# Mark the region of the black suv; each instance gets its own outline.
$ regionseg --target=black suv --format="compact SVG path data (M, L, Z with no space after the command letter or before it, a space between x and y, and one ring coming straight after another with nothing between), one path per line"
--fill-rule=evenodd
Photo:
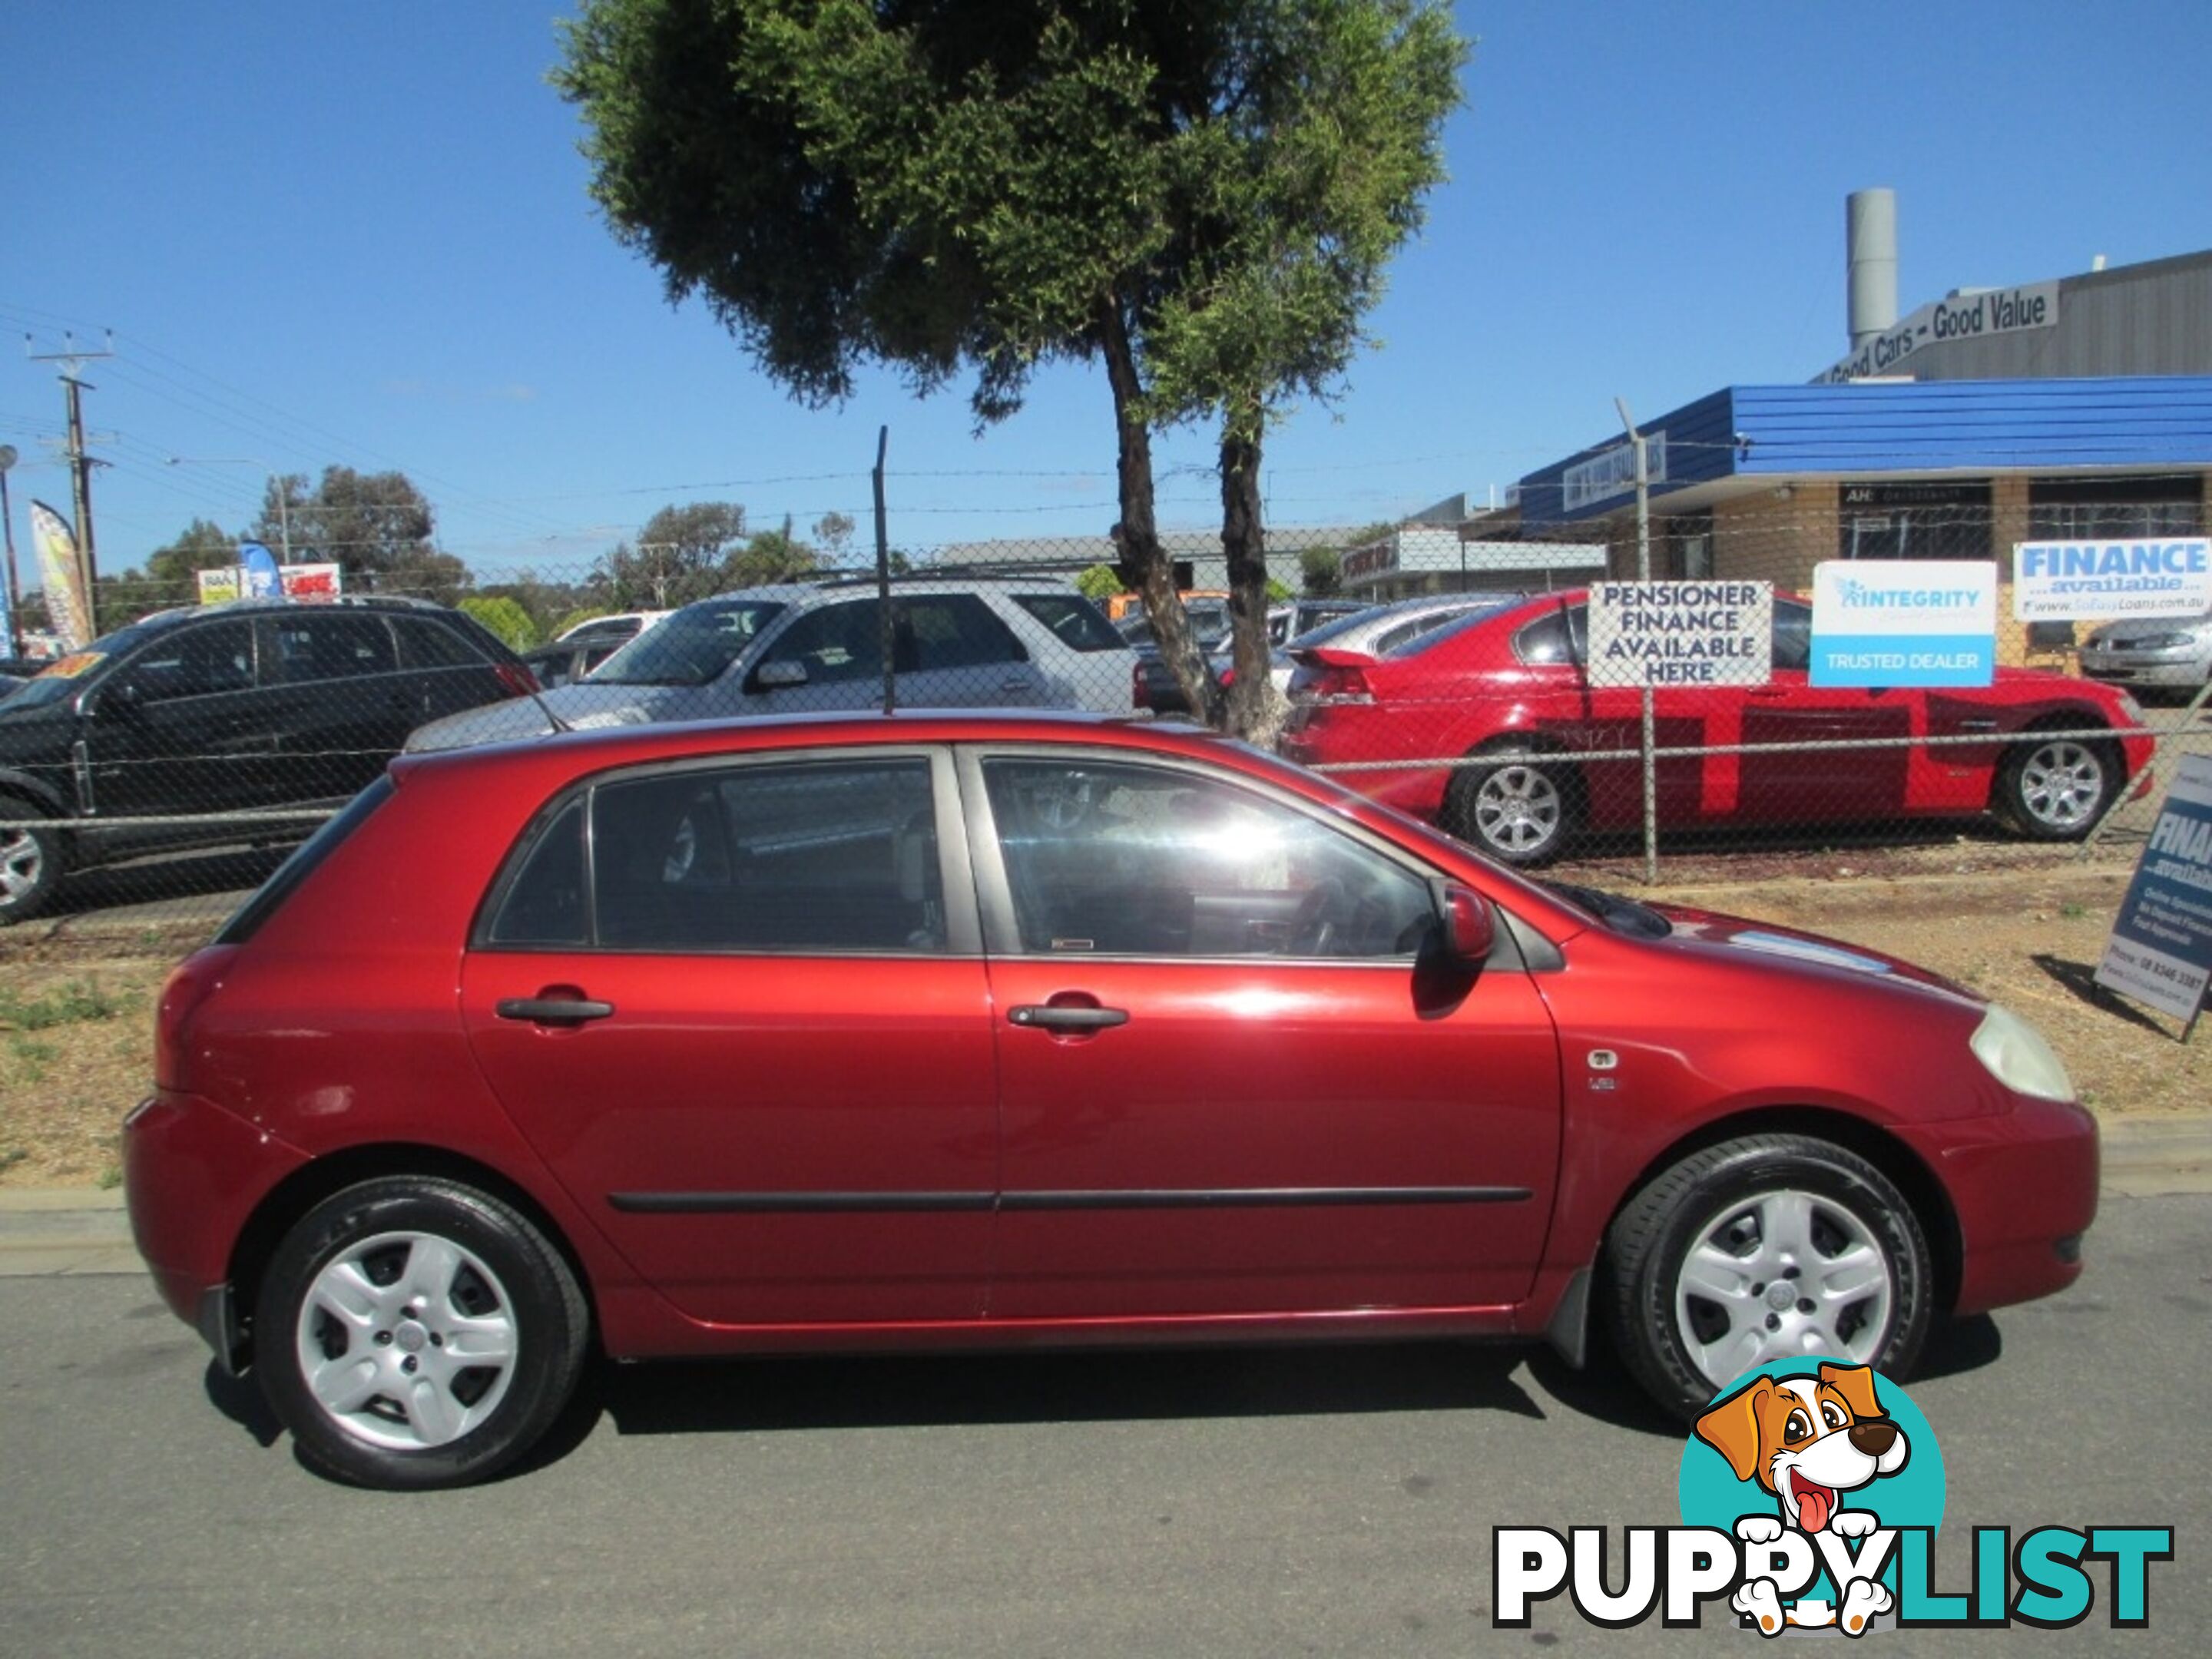
M537 690L521 660L471 617L440 605L395 598L308 605L256 599L161 613L118 630L59 661L0 702L0 926L30 915L48 901L64 872L160 851L296 836L309 824L246 826L216 815L340 804L376 777L416 726L462 710ZM202 822L127 822L200 816Z

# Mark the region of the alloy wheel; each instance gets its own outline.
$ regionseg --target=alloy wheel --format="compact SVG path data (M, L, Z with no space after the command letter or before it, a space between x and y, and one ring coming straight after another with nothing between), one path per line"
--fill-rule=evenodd
M1826 1195L1791 1188L1760 1193L1730 1204L1711 1215L1696 1231L1676 1276L1674 1297L1677 1330L1690 1359L1716 1388L1770 1360L1817 1353L1871 1364L1888 1336L1896 1294L1894 1268L1876 1231L1855 1210Z

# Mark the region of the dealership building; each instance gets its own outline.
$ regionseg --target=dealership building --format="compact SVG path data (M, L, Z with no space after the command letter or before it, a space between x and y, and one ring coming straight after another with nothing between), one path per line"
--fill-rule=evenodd
M1852 349L1806 385L1728 386L1644 423L1650 568L1655 577L1765 578L1786 589L1808 589L1814 565L1832 559L1994 559L2007 575L2013 544L2030 540L2203 535L2212 522L2212 251L2003 289L1959 290L1899 319L1893 313L1893 228L1888 237L1889 295L1881 294L1883 239L1861 240L1861 198L1852 198ZM1522 477L1506 507L1462 520L1455 533L1474 544L1517 540L1602 544L1609 574L1635 575L1638 558L1633 448L1622 431ZM2000 650L2014 661L2064 642L2007 625Z

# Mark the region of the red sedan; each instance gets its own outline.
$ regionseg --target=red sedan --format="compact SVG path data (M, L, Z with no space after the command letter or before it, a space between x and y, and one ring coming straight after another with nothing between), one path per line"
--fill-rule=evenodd
M2045 1295L2073 1281L2097 1196L2096 1132L2054 1055L2021 1019L1901 963L1780 929L1538 884L1314 774L1192 731L1080 717L830 717L623 729L401 760L297 854L164 991L153 1093L126 1123L125 1172L135 1233L164 1297L231 1368L251 1367L307 1460L357 1482L418 1488L482 1479L521 1454L562 1411L592 1343L616 1358L806 1350L1486 1335L1547 1340L1579 1364L1594 1321L1655 1397L1686 1413L1766 1358L1813 1352L1908 1371L1934 1318Z
M2094 734L2139 728L2142 713L2125 692L2085 679L2002 667L1990 688L1822 689L1809 684L1810 607L1801 599L1775 598L1771 683L1756 687L1660 687L1654 696L1657 749L1776 748L1661 759L1656 770L1656 810L1662 828L1799 824L1997 814L2024 836L2057 841L2085 836L2123 785L2149 761L2149 738ZM1628 830L1642 823L1641 692L1590 685L1584 672L1584 596L1578 590L1540 597L1440 632L1383 659L1321 650L1310 653L1285 742L1285 753L1308 765L1495 757L1495 764L1449 768L1414 765L1348 772L1342 780L1516 864L1553 859L1578 831Z

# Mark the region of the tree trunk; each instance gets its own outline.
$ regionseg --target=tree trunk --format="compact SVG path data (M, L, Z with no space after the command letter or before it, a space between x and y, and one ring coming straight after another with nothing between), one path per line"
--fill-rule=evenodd
M1126 575L1133 580L1152 623L1156 647L1194 713L1212 726L1223 727L1226 714L1223 695L1194 638L1175 580L1172 562L1160 544L1157 529L1148 423L1141 410L1141 387L1127 321L1117 300L1109 299L1101 316L1101 340L1115 406L1118 445L1117 478L1121 512L1121 556Z
M1260 416L1249 410L1243 422L1233 418L1225 425L1219 453L1223 531L1232 623L1232 682L1228 698L1229 730L1263 747L1273 748L1289 709L1273 685L1267 623L1269 597L1259 478L1261 457Z

